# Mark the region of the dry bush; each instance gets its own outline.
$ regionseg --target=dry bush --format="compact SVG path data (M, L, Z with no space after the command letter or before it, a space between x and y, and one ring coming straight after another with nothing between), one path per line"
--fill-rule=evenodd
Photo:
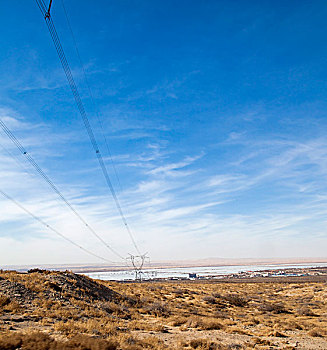
M236 326L232 326L234 327L229 327L227 330L228 333L234 334L249 335L251 335L248 332L241 328Z
M199 292L195 290L189 290L188 293L192 295L199 295Z
M136 306L141 306L141 300L138 298L133 297L124 295L123 297L124 303L125 304L131 307Z
M140 350L147 349L166 350L168 349L164 344L162 341L155 337L148 337L141 339L128 335L128 336L121 337L120 341L120 345L119 349L126 350Z
M172 290L172 294L173 292L177 298L179 297L183 297L184 293L184 290L180 289L176 289Z
M156 301L146 306L144 309L147 313L152 314L158 316L168 316L170 313L167 303L162 302L158 302Z
M0 307L2 307L7 306L10 302L10 298L9 298L6 296L2 294L0 294Z
M222 298L222 295L219 293L215 292L211 294L213 295L212 296L215 298Z
M148 287L148 290L151 291L156 291L158 288L156 286L152 285Z
M209 304L216 304L216 298L212 296L207 295L203 297L202 300Z
M109 314L113 314L123 316L125 316L129 314L129 310L126 306L121 304L117 304L113 302L107 302L102 304L102 309Z
M189 317L187 321L187 322L184 323L183 327L186 328L197 328L203 330L219 330L224 328L224 326L218 321L214 318L196 317Z
M119 322L108 321L107 319L101 318L90 318L92 319L88 319L84 322L81 322L82 327L86 330L85 333L92 334L97 334L97 335L101 334L106 336L111 335L116 335L117 333L117 329L119 329Z
M256 323L252 320L246 320L242 322L242 325L248 328L249 327L254 327L258 324Z
M284 327L285 330L302 330L303 328L300 324L294 321L290 321L286 323Z
M181 347L189 347L193 349L202 350L225 350L230 349L230 348L224 345L205 339L195 339L188 342L181 342Z
M8 305L4 307L4 311L14 313L20 312L21 311L21 307L19 303L15 301L11 301Z
M217 311L214 311L213 316L217 318L224 319L229 318L229 316L227 312L219 310L215 310Z
M174 317L171 321L170 324L171 325L175 327L180 326L184 324L188 321L188 318L179 316Z
M200 324L200 328L203 330L219 330L224 328L224 327L220 322L213 318L214 319L209 319L205 318L207 319L202 319L202 321Z
M308 332L308 335L312 336L310 337L323 337L326 332L325 332L320 328L316 327L312 329Z
M245 298L240 296L237 294L230 294L223 296L223 299L227 301L230 304L234 306L242 307L246 306L248 302Z
M66 342L60 342L56 341L49 336L43 333L35 332L36 333L24 334L11 333L6 335L0 336L0 350L14 350L18 349L25 350L95 350L115 350L118 348L116 343L103 340L80 335L73 338Z
M59 332L65 335L75 334L86 331L86 329L80 329L82 328L81 325L78 325L77 322L72 321L68 320L70 321L59 321L54 324L54 329Z
M184 324L185 328L198 328L200 327L201 319L199 317L195 317L191 316L193 317L189 317L186 323Z
M271 341L266 339L262 339L258 337L254 337L252 340L252 341L254 345L254 347L257 345L263 345L268 346L272 345Z
M307 306L302 306L296 310L297 315L302 316L318 316Z
M83 321L74 321L70 320L64 321L59 321L54 324L54 329L58 332L66 336L83 333L92 335L96 335L109 336L116 335L119 328L120 324L119 322L110 321L104 318L91 318Z
M2 294L0 294L0 312L4 312L9 313L9 312L14 313L18 312L21 308L19 304L19 303L14 300L12 300L8 297Z
M269 336L278 337L284 338L288 336L282 333L277 330L274 331L269 334Z
M289 313L289 312L285 307L283 303L264 303L259 306L259 310L265 312L271 312L277 314L285 313Z

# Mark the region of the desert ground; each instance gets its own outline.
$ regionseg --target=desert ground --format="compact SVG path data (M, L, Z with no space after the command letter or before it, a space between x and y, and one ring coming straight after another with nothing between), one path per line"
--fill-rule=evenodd
M28 273L20 273L12 271L0 271L0 349L27 349L46 350L63 349L106 350L172 349L327 349L327 278L322 278L314 280L284 279L237 282L230 281L220 282L215 280L199 281L114 282L96 281L82 275L78 275L69 271L63 272L33 270Z

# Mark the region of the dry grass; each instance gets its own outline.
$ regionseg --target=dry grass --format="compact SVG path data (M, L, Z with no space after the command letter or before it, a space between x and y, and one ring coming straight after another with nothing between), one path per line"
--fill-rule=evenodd
M142 349L264 349L271 347L286 349L293 348L287 344L295 343L299 338L304 349L327 348L327 291L325 283L301 283L297 284L277 283L224 283L195 281L175 282L155 282L133 283L103 282L96 284L88 279L81 281L72 274L63 274L52 272L35 271L28 274L9 272L0 272L0 284L6 281L19 291L10 292L8 287L0 289L0 349L74 349L96 350L109 349L137 350ZM29 344L35 344L37 338L41 346L32 348ZM24 295L20 298L19 293Z
M10 303L10 298L9 298L6 296L2 294L0 294L0 308L2 308L6 306Z
M13 332L6 335L6 336L0 335L0 349L5 350L13 350L17 349L28 350L74 350L114 350L118 349L118 344L107 340L96 339L83 335L76 336L66 341L56 341L48 335L40 332L32 332L28 334L18 333L13 333Z
M19 311L20 307L19 303L14 300L12 300L8 297L2 294L0 294L0 313L6 312L7 313L15 313Z

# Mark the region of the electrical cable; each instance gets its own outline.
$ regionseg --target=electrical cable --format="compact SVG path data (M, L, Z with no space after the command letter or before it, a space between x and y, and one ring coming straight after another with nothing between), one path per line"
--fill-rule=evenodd
M36 0L39 8L45 20L58 55L70 87L76 104L81 115L90 140L93 148L96 154L99 164L111 193L121 218L134 247L140 256L141 255L140 251L133 236L123 212L120 204L117 197L109 176L104 162L101 154L88 118L83 104L75 82L69 65L64 52L59 38L53 22L49 12L45 10L45 6L43 0Z
M120 189L120 191L122 191L122 187L115 164L113 160L112 156L107 139L106 135L105 135L103 123L100 116L99 110L94 98L89 82L83 62L78 48L76 39L70 23L69 17L64 2L64 0L61 0L61 2L64 12L68 27L71 34L75 49L80 65L82 69L85 82L86 85L88 89L95 113L100 126L102 136L105 142L106 147L111 163L113 169Z
M6 152L8 156L12 158L16 163L19 167L21 167L23 171L27 174L28 174L33 178L35 175L27 168L23 162L10 151L2 144L0 142L0 146L4 152Z
M68 201L56 186L44 172L22 145L15 136L9 129L4 122L0 118L0 126L6 134L11 140L22 154L27 160L34 168L37 172L48 184L53 190L78 218L89 230L92 234L106 246L110 251L124 260L124 258L117 252L99 236L96 232L81 216Z
M34 214L22 205L15 200L10 196L2 190L0 188L0 194L4 197L12 202L22 210L24 211L33 218L44 226L70 243L75 246L87 253L106 262L111 263L115 263L116 265L116 262L111 261L101 256L94 253L75 242L48 224L43 220Z

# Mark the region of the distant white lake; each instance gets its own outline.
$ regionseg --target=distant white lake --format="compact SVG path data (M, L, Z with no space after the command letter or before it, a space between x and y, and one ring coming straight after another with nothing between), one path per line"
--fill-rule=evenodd
M190 273L195 274L199 277L206 277L213 276L219 278L219 276L229 274L252 271L275 270L293 268L327 267L327 263L311 263L307 264L281 264L253 265L231 266L190 267L172 268L148 268L143 270L143 279L168 278L188 278ZM94 272L82 273L94 279L120 281L129 280L133 280L135 276L134 272L130 270L128 271L123 271Z

